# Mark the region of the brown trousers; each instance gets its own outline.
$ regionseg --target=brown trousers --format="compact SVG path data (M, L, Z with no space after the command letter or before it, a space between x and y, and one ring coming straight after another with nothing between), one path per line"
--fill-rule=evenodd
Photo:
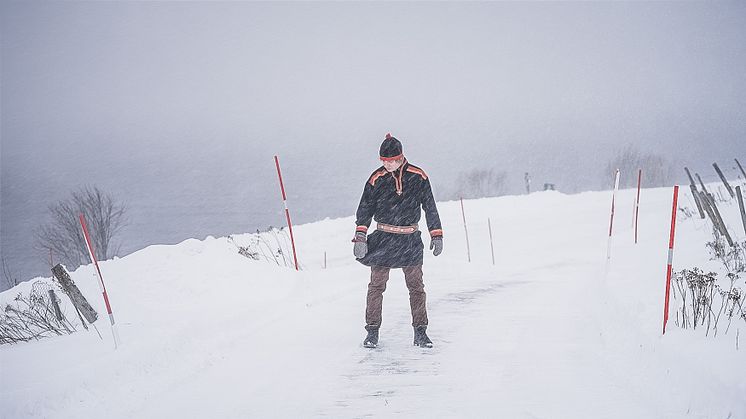
M426 309L426 295L424 288L422 266L402 267L405 277L405 281L409 292L409 296L413 326L427 325L428 321ZM366 325L380 326L382 318L382 313L383 293L386 289L386 285L389 278L390 268L385 267L371 266L371 278L368 286L366 314Z

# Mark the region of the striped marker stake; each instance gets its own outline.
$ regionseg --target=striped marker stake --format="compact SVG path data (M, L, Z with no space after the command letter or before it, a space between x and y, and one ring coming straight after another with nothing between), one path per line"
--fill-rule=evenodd
M466 224L464 208L463 202L463 198L460 198L462 213L463 222L465 231L467 248L467 254L468 262L470 262L471 261L470 256L470 247L468 233L467 224Z
M665 301L664 305L663 328L663 333L665 336L667 322L669 314L669 305L671 282L672 266L674 247L675 228L677 205L679 186L675 185L674 187L672 212L670 232L667 268L666 278Z
M639 243L638 242L638 232L639 210L640 195L641 187L641 183L642 169L638 169L637 195L636 198L634 218L634 230L635 244Z
M287 200L283 182L278 158L275 154L274 158L278 175L281 191L286 217L287 222L290 234L292 250L293 251L294 263L296 271L299 271L297 258L293 232L291 220L287 204Z
M495 264L494 248L493 243L493 238L491 226L490 218L488 218L488 229L490 237L491 253L492 257L492 261L493 267Z
M613 226L614 215L615 209L615 196L618 190L620 173L619 169L616 169L615 175L614 188L612 198L611 212L609 230L607 249L607 261L610 260L611 254L610 256L611 245Z
M84 215L81 213L79 216L80 223L82 228L89 256L96 269L99 280L99 287L102 293L105 304L110 321L112 334L113 336L115 349L118 349L119 338L117 329L111 306L100 269L92 246Z

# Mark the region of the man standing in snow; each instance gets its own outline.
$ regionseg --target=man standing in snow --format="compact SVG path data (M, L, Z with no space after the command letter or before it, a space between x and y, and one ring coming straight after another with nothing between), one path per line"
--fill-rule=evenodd
M422 169L409 163L403 154L401 142L388 134L381 145L379 155L384 165L373 172L366 183L357 212L356 229L353 252L358 261L371 268L371 278L368 286L365 329L369 332L363 343L365 347L375 348L378 343L378 333L382 317L383 296L391 268L402 268L408 288L414 332L414 345L429 348L433 345L426 333L428 322L426 307L426 297L422 276L423 244L418 226L422 208L425 212L428 230L431 237L430 248L437 257L442 251L443 245L441 224L428 177ZM376 230L368 236L367 232L373 218L377 223Z

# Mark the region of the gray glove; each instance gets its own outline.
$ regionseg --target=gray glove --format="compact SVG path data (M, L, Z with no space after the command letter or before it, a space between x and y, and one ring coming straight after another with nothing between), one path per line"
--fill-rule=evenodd
M368 249L367 242L367 234L364 232L356 232L354 239L352 240L354 243L353 253L355 257L359 259L364 257L367 253Z
M432 251L433 249L433 256L437 256L441 254L443 249L443 240L442 236L436 236L431 239L430 248Z

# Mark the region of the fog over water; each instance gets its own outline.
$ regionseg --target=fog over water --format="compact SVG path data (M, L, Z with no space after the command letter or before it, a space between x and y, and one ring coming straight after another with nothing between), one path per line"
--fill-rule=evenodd
M378 166L377 149L387 131L401 140L409 161L424 168L431 177L437 199L451 198L458 173L477 168L507 172L506 193L522 193L524 172L530 172L536 186L548 181L567 193L610 187L605 165L615 152L629 143L644 153L660 154L676 167L677 182L686 182L683 164L714 180L711 162L719 161L729 176L736 176L733 159L746 160L746 3L442 3L2 2L1 43L0 251L12 270L23 279L48 273L48 264L33 248L32 231L46 221L46 207L84 184L95 184L127 203L129 223L119 238L123 255L148 245L250 231L285 224L272 155L279 154L295 223L354 214L366 176Z

